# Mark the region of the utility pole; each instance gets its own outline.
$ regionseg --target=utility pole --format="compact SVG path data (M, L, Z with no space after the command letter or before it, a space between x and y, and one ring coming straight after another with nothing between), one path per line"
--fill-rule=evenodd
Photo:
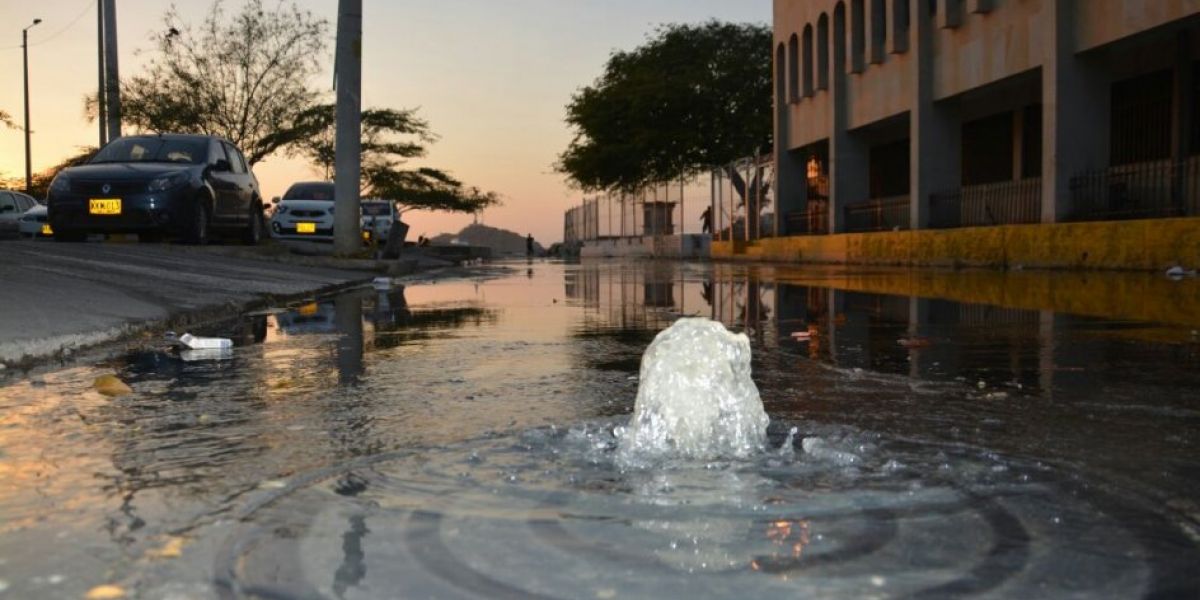
M105 50L104 66L106 77L105 81L108 123L107 128L107 139L115 139L121 136L121 110L117 28L115 0L102 0L104 7L104 28Z
M25 150L25 190L26 194L32 194L31 153L31 142L29 88L28 43L27 30L41 23L41 19L36 17L30 25L22 30L23 67L24 71L24 128Z
M335 63L336 81L335 194L334 251L337 256L350 256L361 248L359 187L361 172L361 98L362 0L339 0Z
M105 50L104 1L98 1L97 6L97 38L98 82L97 107L98 111L99 147L103 147L107 142L107 129L106 88L105 79L106 75L105 60Z

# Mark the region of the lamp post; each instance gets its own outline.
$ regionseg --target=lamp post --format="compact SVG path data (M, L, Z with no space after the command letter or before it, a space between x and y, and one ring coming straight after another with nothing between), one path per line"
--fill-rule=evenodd
M32 24L22 30L22 40L24 75L24 122L25 144L25 193L31 193L32 184L31 165L30 115L29 100L29 80L27 31L42 22L40 18L34 18Z

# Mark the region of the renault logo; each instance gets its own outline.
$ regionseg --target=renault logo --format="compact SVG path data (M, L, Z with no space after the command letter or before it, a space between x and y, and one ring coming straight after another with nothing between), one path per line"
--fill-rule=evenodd
M106 183L102 186L101 190L103 194L108 194L111 190L111 185Z

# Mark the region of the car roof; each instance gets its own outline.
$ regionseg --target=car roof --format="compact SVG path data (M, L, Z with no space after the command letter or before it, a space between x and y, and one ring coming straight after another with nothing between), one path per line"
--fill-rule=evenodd
M166 133L147 133L145 134L136 134L124 136L116 139L138 139L151 139L155 138L171 140L202 141L215 140L235 145L227 139L220 136L200 134Z

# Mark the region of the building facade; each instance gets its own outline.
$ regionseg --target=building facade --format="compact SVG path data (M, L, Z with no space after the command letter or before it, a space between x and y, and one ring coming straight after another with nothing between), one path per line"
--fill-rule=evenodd
M774 0L777 234L792 235L1189 216L1200 215L1200 0Z

